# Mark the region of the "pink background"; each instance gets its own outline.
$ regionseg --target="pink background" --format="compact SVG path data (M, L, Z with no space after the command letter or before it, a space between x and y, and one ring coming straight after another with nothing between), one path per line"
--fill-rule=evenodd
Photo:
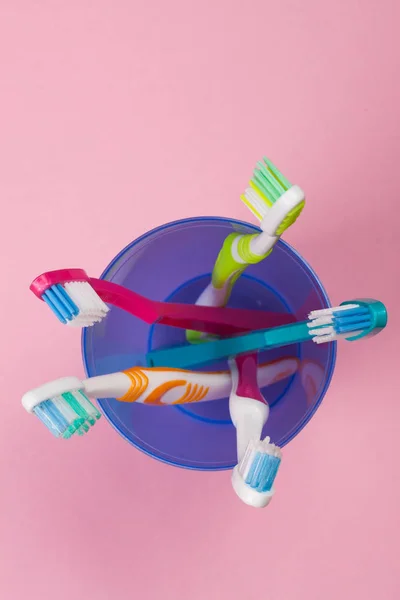
M318 0L116 1L0 0L0 171L2 280L1 345L2 418L0 428L0 597L6 600L68 598L198 600L202 599L329 600L353 598L393 600L400 597L399 393L394 379L398 375L399 283L399 207L400 106L398 26L400 7L398 0L322 2ZM356 345L341 343L333 385L315 418L285 450L276 498L268 509L259 512L240 503L231 491L228 473L197 473L167 467L134 450L103 421L87 438L57 443L20 406L21 393L47 380L67 374L82 375L79 333L57 325L27 290L31 279L42 270L79 264L96 276L122 247L148 229L174 219L195 215L225 215L249 220L249 214L238 198L255 162L265 152L309 195L306 212L286 237L316 269L334 302L369 294L385 301L391 314L390 326L379 338Z

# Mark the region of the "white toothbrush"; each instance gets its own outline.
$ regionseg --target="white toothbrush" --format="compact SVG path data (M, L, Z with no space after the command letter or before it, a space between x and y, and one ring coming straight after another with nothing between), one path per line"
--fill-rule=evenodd
M100 413L88 398L115 398L122 402L135 402L153 405L171 405L213 400L229 396L232 385L230 372L198 372L179 369L133 367L125 371L89 378L84 380L74 377L66 377L45 384L26 393L21 401L27 411L36 414L40 419L56 437L70 438L74 433L83 434L100 418ZM297 371L299 364L298 358L285 358L260 365L257 371L259 386L264 387L291 375Z

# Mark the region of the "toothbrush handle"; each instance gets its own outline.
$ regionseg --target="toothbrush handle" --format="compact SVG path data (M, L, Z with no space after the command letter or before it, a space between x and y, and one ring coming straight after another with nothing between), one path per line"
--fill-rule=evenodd
M273 327L265 331L265 349L270 349L313 340L310 334L309 321L303 321L279 327Z
M265 346L265 335L263 331L256 331L246 335L206 342L198 345L190 345L178 346L170 348L150 351L146 356L147 364L151 367L162 366L173 367L188 368L194 365L204 364L226 358L256 351Z
M228 395L230 387L230 375L226 372L218 372L210 373L161 368L149 369L138 367L134 367L123 372L130 380L131 384L125 395L116 399L123 402L137 402L152 405L172 405L214 400Z
M134 402L152 405L168 405L213 400L229 395L231 381L229 372L214 372L210 373L190 371L186 371L179 369L150 369L134 366L124 371L90 378L83 381L83 389L88 396L99 398L115 398L119 401L130 403Z
M229 400L229 409L232 422L236 430L237 451L238 461L242 459L251 440L261 440L262 430L268 418L269 412L269 406L261 394L258 386L257 377L257 354L250 355L233 358L229 361L232 377L232 388Z
M106 280L93 278L89 278L90 283L94 289L104 302L121 309L133 315L150 324L156 322L159 318L159 314L157 302L140 295L122 286Z
M217 257L212 273L211 284L211 288L214 292L214 296L219 299L219 297L223 298L222 304L226 305L231 294L233 286L249 265L258 263L265 259L272 250L270 247L263 249L262 244L258 246L262 250L259 254L252 251L252 245L264 234L248 234L232 233L227 236Z
M88 378L82 381L82 386L86 394L90 397L99 399L110 398L115 398L120 401L150 404L167 405L220 399L229 396L232 386L231 375L230 371L212 372L203 372L187 371L180 369L156 368L148 368L135 366L123 372L112 373ZM299 362L297 358L285 358L261 364L258 368L255 360L256 355L243 357L244 363L249 359L253 359L253 363L256 368L255 375L261 388L267 386L290 376L298 370ZM248 365L245 365L245 371L249 377ZM243 358L238 356L237 362L241 362Z
M270 349L311 340L307 321L305 321L259 331L256 331L235 337L212 341L197 345L187 345L151 351L146 356L148 366L163 366L187 368L195 365L207 363L237 355L249 353L265 349Z
M289 314L254 310L223 307L199 306L187 304L154 301L144 297L120 285L104 280L89 278L91 285L104 301L132 314L150 324L157 323L187 329L193 329L210 334L225 336L246 331L262 329L276 325L288 324L294 322L294 317Z
M44 292L51 286L75 281L82 282L88 282L101 298L105 302L121 309L137 317L150 324L157 323L173 326L185 329L194 329L209 334L225 336L248 331L295 322L295 317L289 314L254 310L191 305L156 301L147 298L122 286L106 280L89 277L83 269L63 269L44 273L36 278L30 286L31 291L42 300Z
M237 396L241 397L250 398L265 403L267 403L264 397L261 393L258 384L257 376L258 368L258 353L252 353L252 354L237 356L234 360L236 364L238 374L238 378L236 392Z

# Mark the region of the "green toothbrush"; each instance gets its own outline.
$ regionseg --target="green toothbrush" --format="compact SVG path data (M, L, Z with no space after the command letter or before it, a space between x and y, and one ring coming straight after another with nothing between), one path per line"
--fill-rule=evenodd
M265 158L258 162L248 187L240 198L260 221L261 233L257 234L248 234L232 233L226 238L220 251L213 269L211 282L198 298L196 304L204 306L225 306L229 299L233 287L236 281L249 265L258 263L266 258L272 251L275 244L284 231L294 223L304 208L305 202L304 193L299 186L291 184L273 164L269 159ZM187 330L187 340L191 343L197 343L204 340L205 335L199 332Z

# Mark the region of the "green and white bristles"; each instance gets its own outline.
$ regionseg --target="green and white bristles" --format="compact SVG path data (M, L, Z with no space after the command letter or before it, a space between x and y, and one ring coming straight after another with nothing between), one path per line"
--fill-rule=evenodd
M292 185L288 180L276 167L268 158L264 157L262 161L258 161L253 173L253 177L241 198L246 205L260 222L264 221L268 216L270 209L279 202L281 205L278 211L274 209L274 216L273 220L276 227L273 232L267 227L262 227L263 231L268 230L272 235L280 236L289 227L294 223L303 210L305 203L305 199L303 191L296 185Z
M268 158L264 157L263 160L265 162L258 161L253 173L253 178L249 181L249 186L241 197L242 200L260 221L265 217L268 207L271 207L292 185L284 176L273 164Z

